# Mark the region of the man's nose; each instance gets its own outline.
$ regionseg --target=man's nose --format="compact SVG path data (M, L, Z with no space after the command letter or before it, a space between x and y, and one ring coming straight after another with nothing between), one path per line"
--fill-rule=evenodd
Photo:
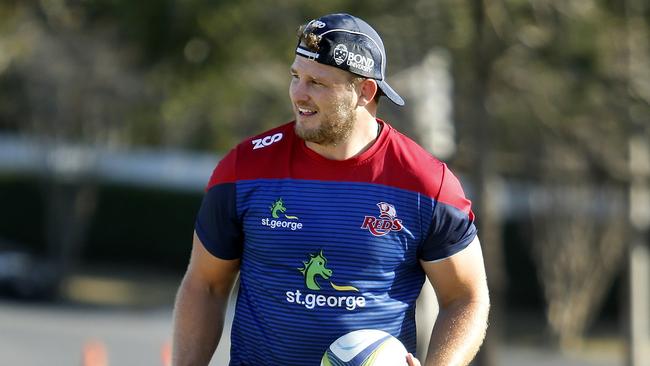
M309 96L307 92L306 84L304 81L298 80L294 80L291 85L290 90L290 95L293 101L305 101L309 99Z

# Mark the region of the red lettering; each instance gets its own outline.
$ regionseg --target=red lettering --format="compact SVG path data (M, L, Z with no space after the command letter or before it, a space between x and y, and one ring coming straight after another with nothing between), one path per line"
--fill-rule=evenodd
M376 218L371 216L365 216L363 223L361 227L361 228L368 229L373 226L373 224L376 220Z
M375 236L382 236L387 234L393 231L400 231L403 229L402 220L398 219L378 219L372 216L365 216L361 228L367 229Z

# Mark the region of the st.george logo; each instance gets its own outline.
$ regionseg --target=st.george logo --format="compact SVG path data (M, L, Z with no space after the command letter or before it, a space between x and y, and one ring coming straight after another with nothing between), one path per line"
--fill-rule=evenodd
M274 201L274 203L269 207L273 218L276 219L280 218L279 214L283 214L284 215L286 219L295 220L300 219L296 216L292 216L284 214L287 210L283 203L282 198L277 199L279 200Z
M366 306L366 298L358 294L354 294L360 292L358 288L350 285L337 285L330 281L328 282L335 291L345 293L338 293L335 295L327 295L333 293L328 288L321 290L319 279L325 280L330 280L333 274L333 270L327 267L327 261L321 249L318 254L309 254L309 259L302 262L304 266L298 269L304 278L304 284L307 289L296 289L285 293L287 303L300 305L310 310L321 308L342 308L348 311L352 311L358 308L362 308ZM345 292L353 294L354 295L346 295Z
M297 230L301 230L303 228L303 224L298 221L299 217L292 215L288 215L285 213L287 210L281 197L279 199L274 201L269 207L271 214L272 218L262 218L261 224L272 229L281 228L287 228L293 231Z
M276 133L276 134L263 137L264 138L252 140L253 148L253 149L257 149L269 146L270 145L281 140L284 134L280 133Z
M311 290L320 290L321 286L317 281L317 276L327 280L332 276L333 272L332 270L326 267L327 261L323 254L322 250L317 254L310 254L310 257L308 261L303 261L304 267L298 269L303 275L305 279L305 286ZM330 282L331 286L338 291L359 291L355 286L340 286Z
M361 228L369 230L374 236L382 236L394 231L401 231L403 227L402 220L397 218L396 210L394 205L385 202L377 203L380 213L379 217L369 216L365 216Z

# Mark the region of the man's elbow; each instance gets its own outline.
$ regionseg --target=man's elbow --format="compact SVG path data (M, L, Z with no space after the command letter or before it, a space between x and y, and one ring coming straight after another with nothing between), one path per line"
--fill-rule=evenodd
M441 302L439 304L441 311L450 310L458 308L468 308L475 309L482 312L488 313L490 308L490 298L488 289L486 288L477 289L472 291L466 291L458 294L454 297Z

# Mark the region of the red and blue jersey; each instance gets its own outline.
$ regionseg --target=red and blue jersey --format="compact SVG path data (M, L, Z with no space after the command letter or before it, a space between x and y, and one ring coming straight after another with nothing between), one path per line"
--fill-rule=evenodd
M294 131L294 123L286 124L243 142L225 156L213 172L195 226L197 234L209 252L222 259L241 258L240 286L231 336L231 365L317 365L331 342L347 332L360 329L380 329L398 337L411 353L416 353L415 303L424 281L424 274L418 261L442 260L464 249L476 236L473 213L457 179L444 164L385 122L379 121L383 126L380 136L370 148L356 157L342 161L329 160L310 150Z

